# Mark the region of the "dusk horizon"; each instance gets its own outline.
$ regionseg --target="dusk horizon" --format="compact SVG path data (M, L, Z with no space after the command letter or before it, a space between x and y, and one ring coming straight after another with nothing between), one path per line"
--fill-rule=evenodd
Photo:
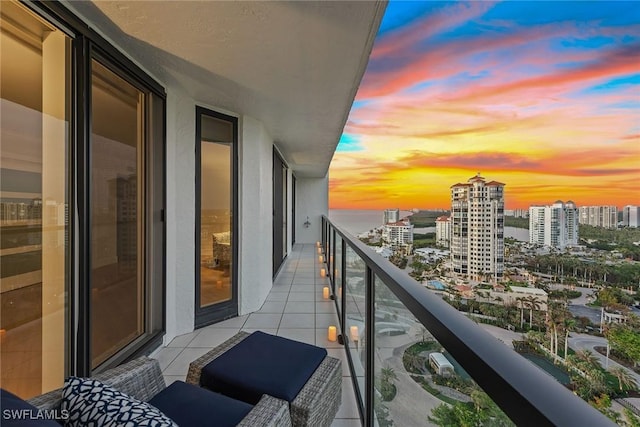
M479 173L489 181L505 182L505 206L509 209L525 209L532 205L547 205L559 200L571 200L579 206L640 204L637 186L640 176L640 8L632 2L391 2L388 6L365 73L329 171L329 209L446 208L450 205L450 187Z

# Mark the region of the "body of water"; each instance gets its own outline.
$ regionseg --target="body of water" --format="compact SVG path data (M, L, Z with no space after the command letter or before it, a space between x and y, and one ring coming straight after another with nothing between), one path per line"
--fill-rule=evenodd
M353 235L357 235L378 227L383 226L383 210L329 210L329 219L334 223ZM504 233L505 237L509 237L524 242L529 242L529 237L528 230L514 227L505 227ZM414 229L414 233L435 233L435 227L422 228ZM409 211L400 211L401 218L413 214Z
M363 233L383 225L384 210L329 210L329 219L335 224L351 234L356 235ZM409 211L404 211L400 210L400 218L413 214Z

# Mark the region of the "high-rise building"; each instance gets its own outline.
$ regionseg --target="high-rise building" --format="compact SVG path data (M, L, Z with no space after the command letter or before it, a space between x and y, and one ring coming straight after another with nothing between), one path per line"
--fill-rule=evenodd
M574 246L578 244L578 210L572 200L565 203L561 201L557 201L550 206L531 206L529 209L529 239L530 243L548 246L563 249L568 246Z
M398 222L400 219L400 213L399 209L386 209L383 214L384 216L383 220L383 224L387 224L394 223Z
M413 238L413 225L408 220L404 220L393 223L388 223L383 226L382 236L382 240L385 246L388 246L394 249L401 250L408 254L412 252Z
M467 183L459 183L451 186L451 241L450 245L452 266L455 273L465 276L470 279L483 280L490 278L496 280L502 277L504 268L504 184L496 181L485 182L484 178L479 174L469 179Z
M626 227L638 228L640 225L640 207L631 205L628 205L623 207L623 218L622 225Z
M581 206L579 209L579 223L582 224L598 227L611 228L617 228L618 220L618 212L616 206Z
M441 216L436 219L436 244L443 246L448 247L450 242L451 228L451 216Z

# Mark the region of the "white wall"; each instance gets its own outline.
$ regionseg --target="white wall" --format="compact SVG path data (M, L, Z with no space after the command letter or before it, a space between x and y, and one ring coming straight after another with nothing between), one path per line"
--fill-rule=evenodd
M301 244L308 243L315 243L321 239L321 215L328 216L328 176L323 178L298 178L297 183L296 206L296 242ZM308 217L311 224L307 229L304 224Z
M193 330L195 318L195 203L195 103L192 98L179 91L167 88L167 125L166 192L167 196L166 219L166 328L165 345L176 336Z
M273 190L272 175L273 171L272 160L273 141L260 121L245 115L240 122L240 216L240 263L241 269L239 273L239 315L245 314L259 309L264 302L272 286L272 216Z

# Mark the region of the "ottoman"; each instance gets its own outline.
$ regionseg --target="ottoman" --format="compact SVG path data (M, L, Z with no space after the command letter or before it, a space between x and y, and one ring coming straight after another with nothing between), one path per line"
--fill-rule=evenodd
M326 349L258 331L251 334L241 332L190 364L187 382L199 385L230 397L252 404L258 401L265 394L289 402L292 422L293 426L329 426L335 416L341 402L341 362L337 359L327 356Z

